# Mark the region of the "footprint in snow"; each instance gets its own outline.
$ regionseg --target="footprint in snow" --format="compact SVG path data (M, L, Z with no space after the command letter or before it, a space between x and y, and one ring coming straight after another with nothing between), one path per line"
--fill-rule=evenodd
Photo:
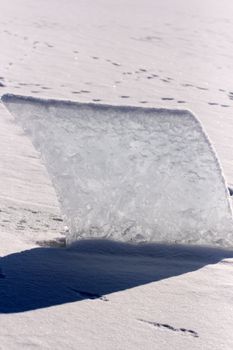
M196 86L197 89L206 91L209 90L208 88L204 87Z
M197 338L199 337L198 333L195 331L188 329L181 327L183 328L176 328L168 324L166 324L155 322L144 320L142 319L138 319L138 321L142 322L154 327L159 330L165 330L175 332L178 334L183 335L191 336Z
M189 83L183 83L185 84L181 84L181 86L186 87L193 87L193 85Z
M165 101L171 101L175 99L171 97L170 97L162 97L161 99Z
M112 65L119 67L121 66L119 63L113 62L112 61Z

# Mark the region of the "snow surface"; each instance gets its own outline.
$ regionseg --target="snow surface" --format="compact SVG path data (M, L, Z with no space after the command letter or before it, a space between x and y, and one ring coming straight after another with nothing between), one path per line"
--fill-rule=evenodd
M53 100L45 100L5 94L1 99L31 139L36 148L40 151L57 190L59 199L71 231L68 237L69 243L81 238L107 238L117 240L137 242L144 241L162 241L186 243L219 243L232 246L232 215L228 192L216 157L199 122L190 112L176 109L163 109L76 103Z
M0 350L36 349L104 349L207 350L233 350L233 303L233 250L151 244L135 246L109 242L83 242L73 249L42 248L38 245L54 245L64 237L64 224L60 220L58 204L54 189L36 150L5 108L0 103L0 267ZM0 94L11 93L39 97L121 105L130 105L171 108L187 108L197 115L216 149L228 183L233 185L233 122L232 115L233 25L233 5L231 0L133 0L68 0L9 0L0 2Z

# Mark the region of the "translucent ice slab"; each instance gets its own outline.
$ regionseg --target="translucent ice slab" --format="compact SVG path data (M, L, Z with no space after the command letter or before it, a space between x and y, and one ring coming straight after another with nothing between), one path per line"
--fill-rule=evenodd
M82 238L106 238L123 241L155 241L233 244L232 228L232 215L228 192L217 157L199 122L191 112L184 110L179 110L88 104L55 100L45 100L12 95L3 95L2 101L31 139L34 146L39 150L56 189L63 213L70 229L68 237L69 242Z

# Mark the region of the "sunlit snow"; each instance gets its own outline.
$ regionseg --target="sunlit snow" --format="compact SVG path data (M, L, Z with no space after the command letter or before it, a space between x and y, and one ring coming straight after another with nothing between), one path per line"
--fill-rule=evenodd
M38 135L29 139L29 132L34 130L35 120L26 113L28 132L24 133L19 115L23 118L20 108L15 119L0 102L0 348L4 350L47 349L66 350L151 350L208 350L233 350L232 316L233 312L233 252L230 246L228 250L218 247L231 241L224 223L222 232L205 234L201 240L197 232L191 236L199 242L215 244L215 247L202 247L198 244L178 245L153 243L137 244L104 240L80 240L74 245L64 249L64 234L67 230L66 224L62 219L56 194L60 197L57 180L52 173L53 166L59 166L58 159L64 161L63 155L58 155L51 166L42 149L42 157L36 149L40 147ZM186 204L208 210L215 203L216 218L206 213L206 224L210 226L210 216L216 223L229 216L228 197L222 173L228 186L233 185L233 85L232 81L233 63L233 0L59 0L0 0L0 96L7 94L30 96L47 100L64 100L108 105L190 110L198 118L216 153L212 151L204 136L200 145L202 151L206 147L208 162L212 171L208 173L202 152L184 167L194 170L193 179L204 172L205 186L201 186L202 178L189 185L185 178L186 195L173 186L171 192L167 183L162 189L170 196L177 196L176 207ZM50 117L56 120L54 131L64 127L64 118L55 118L54 107L50 106L50 112L44 115L49 119L42 123L40 112L37 121L51 139L51 144L46 143L49 153L55 138L52 134ZM111 149L116 153L120 145L110 140L111 148L103 150L101 159L108 160ZM144 169L147 158L143 157L143 168L139 167L139 157L136 164L123 163L132 166L122 170L127 174L132 169ZM109 184L115 185L117 165L111 164L114 173ZM92 177L100 171L94 165L97 159L92 160ZM154 187L147 195L151 201L155 194ZM67 121L67 128L75 127L69 117ZM198 168L191 169L198 159L202 162ZM131 177L136 185L136 172L131 172ZM61 140L56 141L57 150L61 150ZM123 151L118 161L125 161ZM142 188L132 195L143 194ZM101 141L96 138L99 153ZM172 211L167 200L166 211ZM127 214L131 212L126 200ZM184 158L191 151L185 149ZM86 155L87 147L80 154ZM155 151L152 142L149 149ZM202 197L197 200L201 188ZM153 176L147 180L156 181ZM140 179L144 186L149 185ZM91 149L95 148L90 140Z

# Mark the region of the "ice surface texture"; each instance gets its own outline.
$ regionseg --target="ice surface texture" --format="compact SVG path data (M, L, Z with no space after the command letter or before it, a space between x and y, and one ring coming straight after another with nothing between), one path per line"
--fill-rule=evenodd
M34 145L40 152L54 183L63 212L70 228L69 241L74 241L81 238L106 238L124 241L158 241L232 244L232 214L228 193L218 160L199 122L193 114L184 110L176 110L88 104L65 101L47 100L11 95L3 95L2 101L30 137Z

